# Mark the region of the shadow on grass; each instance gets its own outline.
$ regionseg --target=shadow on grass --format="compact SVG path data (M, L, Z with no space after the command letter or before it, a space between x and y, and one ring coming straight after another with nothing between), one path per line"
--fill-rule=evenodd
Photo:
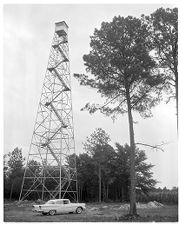
M153 215L155 216L149 215L143 215L145 216L135 215L133 216L129 214L128 214L121 216L116 219L116 221L123 222L177 222L178 220L178 215L177 217L167 216Z

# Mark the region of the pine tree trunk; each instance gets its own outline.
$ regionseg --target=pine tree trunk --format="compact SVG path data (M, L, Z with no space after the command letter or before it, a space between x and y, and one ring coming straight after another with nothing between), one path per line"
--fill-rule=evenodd
M81 187L79 184L79 200L83 201L82 200Z
M127 99L128 115L129 126L130 142L131 151L130 156L130 178L131 182L130 189L130 215L135 215L137 214L136 207L136 183L135 166L135 147L134 134L133 121L131 109L130 95L128 87L126 87L126 97Z
M81 193L81 186L79 186L79 199L82 200Z
M176 107L177 121L177 134L178 132L178 74L176 70L176 86L175 84L176 92Z
M14 181L13 181L11 186L10 197L10 202L12 199L13 189L14 185Z
M115 191L115 198L116 202L118 198L117 192L118 194L118 188L116 186Z
M105 203L106 195L106 190L105 183L103 183L103 200Z
M178 52L174 51L174 60L175 58L174 63L174 68L175 82L175 88L176 102L176 107L177 121L177 134L178 132L178 71L177 66L178 68L178 63L176 59L177 57L177 53Z
M107 201L109 198L109 184L107 184L106 197Z
M81 191L80 189L81 195L81 200L83 200L83 186L81 186Z
M101 203L101 166L99 162L99 203Z
M123 203L124 200L124 185L122 183L121 188L121 199Z

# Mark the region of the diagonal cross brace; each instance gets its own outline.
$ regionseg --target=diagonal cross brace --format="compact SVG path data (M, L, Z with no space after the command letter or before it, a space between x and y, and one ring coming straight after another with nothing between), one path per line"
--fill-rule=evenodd
M57 161L58 165L60 165L60 161L59 160L52 149L49 144L45 144L48 148L50 151L52 155L55 159Z
M64 172L65 173L67 178L68 178L69 181L70 179L70 177L64 167L62 166L61 165L61 164L58 158L50 146L49 143L44 143L46 144L42 144L42 147L46 147L44 146L49 147L47 148L51 151L50 152L55 159L59 166L61 166Z
M61 77L56 69L57 68L51 67L53 68L49 68L47 69L51 72L54 71L54 72L64 87L66 89L63 91L70 91L70 89Z
M64 91L68 91L65 89L61 91L49 102L46 102L45 105L46 106L48 107L50 104L51 103Z
M53 139L56 135L63 127L59 127L61 128L57 129L57 132L56 130L52 136L48 138L49 141Z
M61 48L59 44L57 45L53 45L53 48L57 48L63 57L65 61L69 61L65 54Z
M61 117L58 113L57 111L51 102L46 104L49 105L50 105L57 117L60 121L62 123L62 127L65 128L67 127L63 121Z

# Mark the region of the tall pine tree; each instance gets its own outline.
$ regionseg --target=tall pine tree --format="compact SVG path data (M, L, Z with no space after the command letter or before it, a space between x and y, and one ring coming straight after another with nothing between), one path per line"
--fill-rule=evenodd
M136 184L135 163L135 144L132 111L138 111L142 116L147 117L152 115L150 109L158 103L159 103L159 99L156 93L159 93L157 88L162 82L160 75L154 73L155 62L150 58L147 42L149 36L146 25L142 24L141 20L130 16L126 17L126 18L118 16L119 17L114 17L112 22L103 22L100 29L95 29L94 34L91 38L90 46L91 50L89 54L83 56L87 72L92 73L88 75L80 74L73 74L79 80L81 85L89 86L96 89L101 95L103 97L107 98L107 102L102 106L88 103L85 107L90 113L94 113L98 109L107 115L113 115L121 113L127 113L128 117L130 141L131 152L130 165L130 177L131 181L130 198L130 215L137 215L136 206L136 193L135 188Z

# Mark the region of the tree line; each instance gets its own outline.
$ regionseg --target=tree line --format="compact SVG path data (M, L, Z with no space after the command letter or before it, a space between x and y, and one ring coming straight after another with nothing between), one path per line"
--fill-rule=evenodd
M130 199L130 154L131 150L128 144L123 145L116 143L114 148L109 144L110 140L109 135L102 129L98 127L87 139L84 145L85 151L78 155L75 154L68 156L69 160L72 158L76 158L78 193L79 201L86 202L109 202L113 201L122 202L128 202ZM170 203L177 203L178 199L178 190L176 189L170 192L166 188L162 189L156 189L155 186L157 182L153 177L152 169L154 166L147 161L147 157L144 150L136 148L135 155L135 163L137 180L136 185L137 201L141 201L145 202L153 200ZM4 155L4 198L7 199L14 200L19 199L25 166L25 158L23 158L21 149L16 148L7 155ZM30 172L34 172L41 168L41 163L38 162L34 163L29 162L27 170L31 168ZM31 200L36 200L37 198L36 194L31 193ZM49 189L55 185L49 183Z
M130 196L130 161L131 151L130 146L126 144L123 146L116 142L114 149L109 143L110 139L108 134L103 130L99 128L87 138L86 142L84 144L85 153L76 156L78 183L79 198L84 201L105 201L105 202L110 200L115 201L128 201ZM142 193L147 194L155 186L156 182L153 178L153 174L151 171L153 165L146 162L147 158L144 151L137 148L135 152L135 159L137 180L136 189L138 193Z
M130 156L130 147L126 144L123 146L116 142L116 148L113 148L108 142L110 141L109 137L105 132L105 131L99 128L90 136L84 144L85 152L75 156L75 154L68 156L68 158L76 158L77 177L78 187L78 196L80 201L90 202L97 201L107 201L112 200L127 201L129 200L130 184L129 166ZM24 165L24 159L22 155L22 150L16 147L12 152L8 154L9 160L5 161L4 170L4 197L11 199L18 199L20 193L23 176L25 168ZM138 192L148 193L149 190L153 188L157 181L153 179L151 170L153 165L146 162L147 158L145 152L138 149L136 151L136 167L138 176L137 185ZM32 172L36 171L41 167L41 163L29 162L27 167ZM36 196L32 194L32 199L35 199ZM51 184L49 186L51 190Z

